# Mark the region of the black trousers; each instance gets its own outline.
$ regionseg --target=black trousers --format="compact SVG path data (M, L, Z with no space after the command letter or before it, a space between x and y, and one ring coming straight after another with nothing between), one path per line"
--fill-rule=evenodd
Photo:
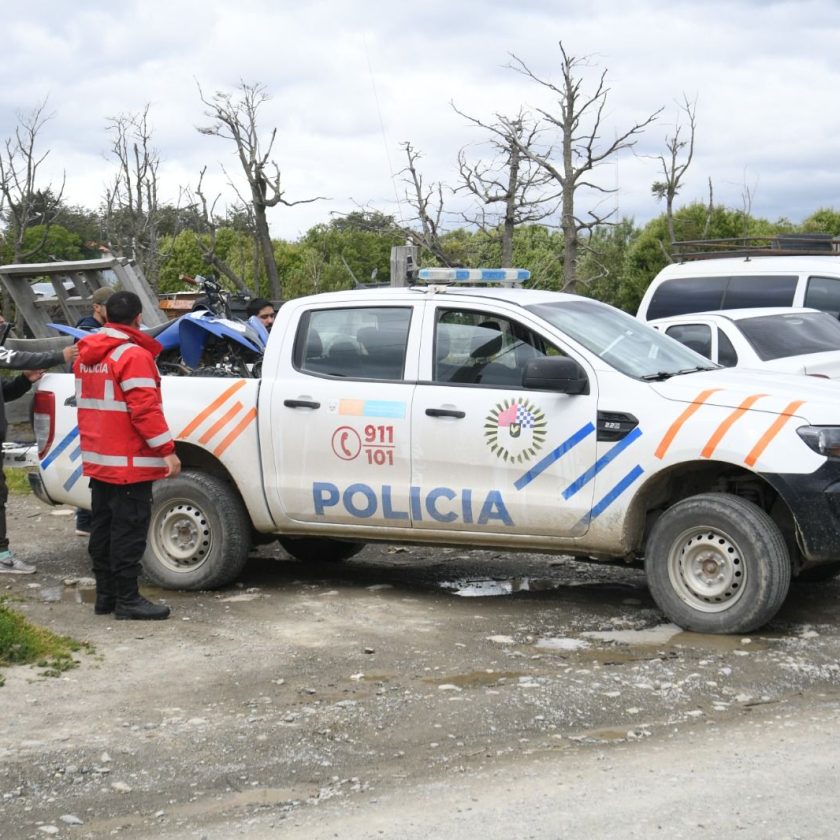
M7 534L6 511L6 506L8 499L8 488L4 472L2 468L2 459L0 462L0 551L9 550L9 540ZM4 438L0 438L0 447L4 441ZM0 460L3 456L0 453Z
M91 533L88 549L91 558L94 575L109 575L116 578L138 578L141 572L141 559L146 547L148 530L151 516L152 482L147 481L130 484L111 484L91 478L90 483L92 500L91 523Z

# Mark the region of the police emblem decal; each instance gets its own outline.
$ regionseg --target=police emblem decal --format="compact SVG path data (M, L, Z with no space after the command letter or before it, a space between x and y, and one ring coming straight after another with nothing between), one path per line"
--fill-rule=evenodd
M487 416L484 427L485 441L493 454L505 461L522 463L530 460L542 447L546 434L546 421L544 412L527 399L515 398L498 403Z

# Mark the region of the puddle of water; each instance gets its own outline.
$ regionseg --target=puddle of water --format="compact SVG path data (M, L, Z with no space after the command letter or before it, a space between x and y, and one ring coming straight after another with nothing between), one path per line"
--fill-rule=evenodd
M638 593L638 587L628 584L612 582L570 581L560 581L548 578L520 577L518 578L468 578L442 582L438 586L460 597L489 597L509 595L519 592L545 592L572 588L595 591L599 593L614 591L625 593ZM637 604L641 605L642 601L638 599Z
M624 645L659 645L667 643L678 635L693 635L683 633L682 629L676 625L669 623L639 630L585 631L581 635L589 639L606 642L613 642Z
M762 651L768 649L770 639L739 636L711 635L681 631L670 640L672 646L700 647L722 652L730 652L735 650L752 651Z
M664 646L668 648L684 647L709 649L719 652L731 652L736 650L751 651L767 650L769 646L769 639L745 637L738 635L732 636L703 634L684 631L676 625L669 623L639 630L587 631L580 634L588 639L604 642L611 642L621 646L635 647Z
M479 687L494 685L500 682L510 680L516 680L525 675L521 672L501 671L475 671L468 673L436 678L426 678L425 682L437 685L454 685L460 688Z
M257 600L263 596L259 593L243 593L234 595L218 599L223 603L236 602L247 602Z
M545 638L540 640L536 643L535 647L548 650L567 651L576 651L590 647L590 642L581 639L567 638Z
M245 806L275 806L297 801L304 801L312 795L312 789L301 786L297 788L254 788L234 792L177 805L171 805L166 808L167 816L173 818L187 818L218 814ZM85 827L96 832L106 832L115 833L129 827L139 825L149 818L145 814L128 815L91 821Z
M564 585L560 582L548 579L522 577L524 578L492 579L464 579L439 583L442 588L449 590L460 597L489 597L506 595L526 591L549 591L557 589Z
M569 740L576 741L590 741L609 742L624 741L634 738L634 731L625 729L617 729L603 728L601 729L595 729L569 736Z
M39 589L38 596L40 599L48 603L58 603L93 604L95 601L95 589L91 587L78 588L74 586L65 586L61 584L53 586L44 586Z

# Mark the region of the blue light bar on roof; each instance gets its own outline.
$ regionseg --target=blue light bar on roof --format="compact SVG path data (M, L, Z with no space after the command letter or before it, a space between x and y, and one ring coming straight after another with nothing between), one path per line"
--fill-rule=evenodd
M418 278L423 281L431 283L521 283L530 279L530 270L510 268L506 269L476 269L454 268L426 268L418 270Z

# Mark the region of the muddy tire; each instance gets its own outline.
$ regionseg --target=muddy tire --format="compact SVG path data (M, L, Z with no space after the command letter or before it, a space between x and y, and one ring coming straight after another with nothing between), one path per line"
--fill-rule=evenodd
M240 498L231 485L219 478L196 470L184 470L178 476L154 483L153 501L147 548L142 562L146 577L153 583L168 589L194 590L211 589L230 583L238 577L247 559L250 547L251 524Z
M774 616L783 603L790 586L791 564L783 536L769 515L748 500L729 494L708 493L691 497L676 503L662 514L652 529L646 547L645 570L651 593L658 606L671 621L688 630L705 633L726 634L750 632L762 626Z
M365 548L366 543L334 540L326 538L303 538L279 537L278 541L284 550L294 558L306 562L340 562L352 558Z

